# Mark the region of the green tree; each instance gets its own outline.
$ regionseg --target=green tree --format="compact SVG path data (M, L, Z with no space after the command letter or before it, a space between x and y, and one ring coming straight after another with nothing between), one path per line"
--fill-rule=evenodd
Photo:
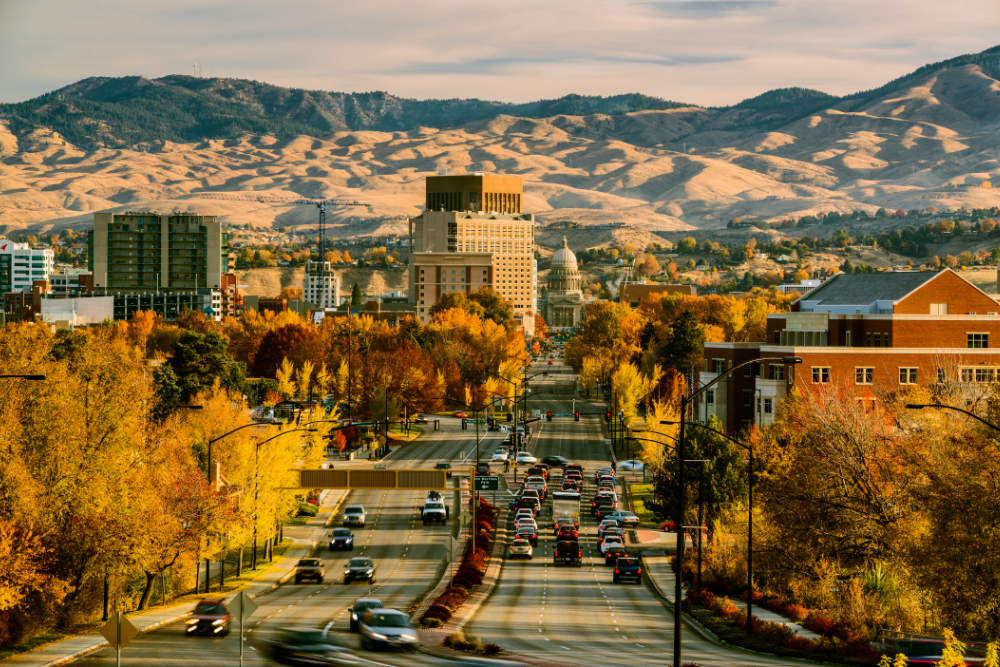
M391 422L399 419L401 412L401 403L397 398L393 397L387 398L387 393L385 387L378 387L370 400L368 406L373 420L377 420L383 422L387 419Z
M672 326L670 334L661 346L658 354L661 365L665 368L673 368L684 374L692 367L700 368L703 362L705 335L704 329L693 312L689 310L685 310L677 317Z
M228 340L220 334L212 332L203 334L188 332L173 344L174 356L167 362L176 376L176 385L181 393L181 402L187 401L194 395L210 388L217 379L228 389L236 390L243 382L243 368L233 360L228 353Z
M357 307L361 306L362 294L361 289L358 283L354 283L351 294L351 307Z
M685 237L680 240L678 244L678 253L689 253L694 251L698 246L697 241L692 237Z

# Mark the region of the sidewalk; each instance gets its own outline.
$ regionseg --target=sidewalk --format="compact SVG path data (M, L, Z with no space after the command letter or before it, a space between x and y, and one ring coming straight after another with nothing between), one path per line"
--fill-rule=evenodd
M643 560L650 580L661 595L673 604L675 600L675 578L670 563L670 558L666 556L644 556ZM820 639L819 635L784 617L761 607L754 606L753 615L761 620L775 623L786 626L798 635L810 639ZM748 605L742 600L730 598L731 603L744 611Z
M261 596L273 590L289 579L298 560L308 555L316 542L325 536L327 521L332 518L346 494L343 490L325 494L321 502L321 512L304 526L289 526L284 529L294 541L283 556L277 557L271 566L243 588L252 597ZM14 656L0 663L4 667L54 667L109 646L108 642L96 631L62 639L25 653ZM192 611L192 603L187 603L160 608L127 617L141 634L184 618ZM239 591L233 591L224 596L227 604ZM202 596L209 597L213 594L209 593Z

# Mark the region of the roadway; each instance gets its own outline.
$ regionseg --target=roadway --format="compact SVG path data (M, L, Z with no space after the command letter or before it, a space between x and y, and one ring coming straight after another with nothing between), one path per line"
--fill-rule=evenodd
M262 640L272 637L280 627L329 628L332 642L349 647L357 647L357 636L349 633L349 607L360 597L377 597L387 607L407 610L435 586L445 566L445 536L457 534L456 509L451 497L452 521L447 525L423 525L418 514L426 491L352 491L344 504L362 504L367 512L366 527L355 529L355 551L330 552L323 544L316 555L324 560L327 580L322 584L287 584L255 600L260 607L248 622L244 658L248 664L271 664L258 651ZM165 665L233 665L238 658L239 645L238 625L228 637L185 636L184 622L180 621L136 637L122 653L123 662ZM440 459L457 463L459 452L475 452L475 430L462 431L457 419L441 418L442 430L435 433L432 425L421 426L424 432L420 438L394 453L387 463L397 468L428 467ZM376 581L371 587L367 582L342 584L343 569L349 558L368 555L377 564ZM380 662L397 665L440 664L434 660L417 654L361 653ZM114 650L106 649L76 661L86 667L114 664ZM491 433L482 451L493 451L492 442L500 438Z

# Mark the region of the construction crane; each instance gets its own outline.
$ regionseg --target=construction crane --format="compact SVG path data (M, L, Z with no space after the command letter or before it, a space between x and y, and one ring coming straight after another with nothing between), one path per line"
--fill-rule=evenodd
M263 203L273 203L291 205L300 205L304 204L315 205L319 211L319 218L318 222L319 232L320 280L322 287L323 295L321 299L320 307L325 308L327 291L326 277L325 240L326 206L371 206L370 202L366 202L336 198L323 199L279 197L267 195L206 193L200 196L207 199L213 199L237 201L249 201ZM335 307L340 304L334 304Z

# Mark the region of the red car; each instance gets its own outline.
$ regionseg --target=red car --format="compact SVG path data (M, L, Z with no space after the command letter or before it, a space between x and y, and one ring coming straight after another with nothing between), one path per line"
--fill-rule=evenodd
M548 363L548 365L553 365L553 361L550 360L546 363Z
M459 411L458 411L454 413L454 417L459 418L464 418L462 419L468 418L468 416L465 412Z

